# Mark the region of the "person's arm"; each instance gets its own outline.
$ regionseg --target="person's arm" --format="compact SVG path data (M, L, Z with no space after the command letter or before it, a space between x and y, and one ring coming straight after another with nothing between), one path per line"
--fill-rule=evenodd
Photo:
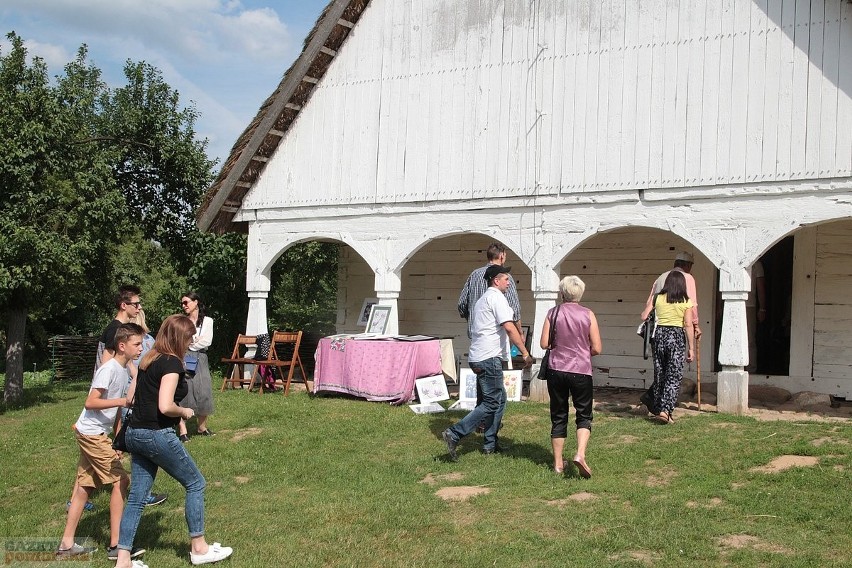
M698 328L693 319L692 309L687 309L684 313L684 328L688 345L688 352L686 358L689 363L694 360L694 351L696 332Z
M115 350L110 348L104 347L101 357L100 364L103 365L115 356Z
M106 399L102 397L107 393L107 388L92 388L89 392L84 405L85 409L90 410L102 410L112 408L119 408L127 406L127 397L112 399Z
M521 311L520 304L514 279L510 277L509 286L507 289L505 296L509 305L513 311L513 318L519 330L521 326L520 319L521 321Z
M589 311L590 319L590 328L589 332L590 346L590 352L592 356L600 354L602 351L602 342L598 323L595 314L591 311Z
M198 351L207 348L212 344L213 338L213 322L212 318L206 317L202 320L202 325L200 331L191 344L190 349L194 351Z
M644 308L641 314L641 320L644 321L648 316L654 307L653 304L655 294L652 289L652 292L648 299Z
M194 416L194 411L190 408L185 408L181 407L174 402L174 397L179 378L178 373L169 373L162 376L158 397L158 406L160 413L166 416L173 417L178 417L187 420Z
M525 362L525 368L531 366L533 361L524 344L522 336L516 327L514 321L505 321L502 325L505 329L511 343L518 347Z
M540 347L545 350L551 348L550 343L550 328L551 326L549 317L546 317L543 325L540 337Z
M461 318L468 319L470 314L469 311L469 304L468 306L470 283L470 278L468 278L465 283L460 295L457 306L458 312Z

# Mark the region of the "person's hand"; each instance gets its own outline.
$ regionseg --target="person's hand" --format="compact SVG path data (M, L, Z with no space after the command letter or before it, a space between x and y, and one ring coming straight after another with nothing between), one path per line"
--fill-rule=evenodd
M120 461L121 460L123 456L123 452L119 450L115 450L115 458Z
M533 364L535 362L535 358L533 357L528 353L523 357L524 363L524 369L530 368Z
M696 342L701 337L702 333L702 332L699 326L697 325L695 325L694 330Z
M694 359L694 353L693 349L689 348L688 351L686 358L687 363L688 362L692 362Z
M184 408L183 411L183 418L184 420L188 420L192 418L195 414L193 409L191 408Z

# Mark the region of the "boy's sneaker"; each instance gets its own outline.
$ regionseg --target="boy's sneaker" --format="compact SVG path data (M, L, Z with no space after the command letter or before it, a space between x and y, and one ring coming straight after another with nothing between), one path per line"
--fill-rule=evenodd
M167 500L167 494L149 494L144 506L154 506L162 503Z
M230 547L223 547L219 542L215 542L209 545L208 553L200 554L190 553L191 559L191 563L194 565L198 565L217 562L228 557L233 553L233 549Z
M93 511L95 509L95 505L90 501L87 501L85 505L84 506L84 511L89 512ZM71 501L69 500L70 501L66 501L66 511L70 509Z
M74 542L71 547L66 549L57 548L55 558L58 560L63 560L86 555L90 555L97 551L97 548L88 547L84 547Z
M118 560L118 550L117 545L113 547L107 547L107 558L110 560ZM143 555L147 551L142 548L133 547L131 551L130 555L132 559Z
M132 568L149 568L147 564L140 560L132 560L131 564Z

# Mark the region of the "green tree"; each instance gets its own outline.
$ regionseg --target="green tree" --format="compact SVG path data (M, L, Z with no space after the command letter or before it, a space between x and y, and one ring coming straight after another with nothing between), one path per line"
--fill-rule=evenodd
M24 345L28 315L37 314L44 319L105 298L118 283L109 280L120 245L131 241L137 227L144 238L163 247L178 266L177 273L165 279L175 279L192 264L196 234L193 213L211 177L212 164L203 152L207 141L195 141L194 123L196 116L195 108L180 109L178 93L163 82L160 72L146 63L126 63L125 70L127 85L112 91L102 82L100 70L88 63L85 45L53 85L49 82L45 63L36 56L29 65L22 40L12 32L10 54L0 54L0 208L0 310L7 318L7 338L5 402L16 402L22 395Z
M335 330L339 245L335 243L305 242L293 246L286 250L275 263L272 270L273 279L270 297L270 328L311 331L327 334Z
M101 84L97 70L82 64L86 52L82 48L77 59L66 68L66 75L56 87L50 85L45 64L37 57L27 64L27 53L20 38L10 33L11 52L0 57L0 176L0 302L7 319L6 381L3 401L14 402L22 397L23 369L23 348L28 312L36 304L42 312L63 310L84 298L89 287L85 284L108 254L105 244L114 241L119 227L112 219L123 209L123 198L109 173L109 166L76 142L89 134L80 128L86 121L81 117L93 111Z

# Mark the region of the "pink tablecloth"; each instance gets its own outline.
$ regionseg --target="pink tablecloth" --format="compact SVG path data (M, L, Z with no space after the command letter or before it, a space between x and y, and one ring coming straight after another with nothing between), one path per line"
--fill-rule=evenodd
M396 404L405 403L412 399L415 379L442 373L439 340L418 341L334 339L322 337L315 353L316 363L314 374L314 392L328 391L339 392L365 398L370 401L389 401Z

